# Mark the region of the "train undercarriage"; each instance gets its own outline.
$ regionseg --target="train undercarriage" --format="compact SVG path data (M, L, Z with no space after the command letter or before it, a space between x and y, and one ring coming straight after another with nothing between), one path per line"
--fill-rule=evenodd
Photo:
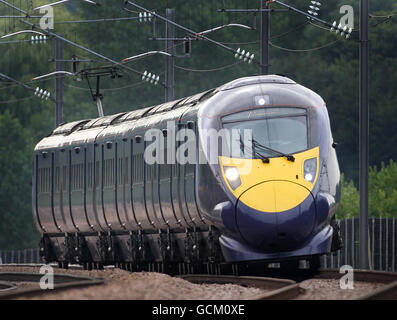
M153 271L171 274L182 273L195 273L205 267L209 273L215 273L214 267L224 261L219 243L219 233L212 228L202 229L187 230L162 230L155 232L140 231L136 232L114 231L94 233L45 234L40 241L40 250L43 261L47 263L58 262L60 268L66 268L71 264L80 264L86 269L101 269L108 264L131 271Z
M252 274L267 267L273 262L279 263L280 268L291 270L299 268L299 260L307 260L311 269L318 269L320 265L320 256L297 257L293 259L288 259L273 261L258 261L231 263L225 262L219 242L220 232L214 228L210 227L190 230L163 230L156 232L132 232L114 231L94 233L45 234L40 241L40 249L42 260L46 263L58 263L59 268L67 268L71 265L81 265L85 270L102 269L108 265L113 265L118 268L133 272L145 271L166 273L171 275L184 274Z

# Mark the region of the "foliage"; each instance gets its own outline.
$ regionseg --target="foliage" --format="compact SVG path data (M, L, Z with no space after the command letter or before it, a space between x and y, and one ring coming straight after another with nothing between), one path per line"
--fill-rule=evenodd
M0 191L0 248L6 248L10 249L21 248L37 247L38 243L38 235L34 225L31 207L31 156L33 148L33 143L28 130L23 128L18 119L13 118L8 111L0 115L0 141L12 141L12 144L8 143L0 143Z
M397 217L397 163L391 160L387 166L382 162L379 171L376 166L370 168L369 175L369 215L375 217ZM338 219L357 217L359 214L359 192L354 185L353 180L347 181L342 174L342 186L341 203L337 213Z

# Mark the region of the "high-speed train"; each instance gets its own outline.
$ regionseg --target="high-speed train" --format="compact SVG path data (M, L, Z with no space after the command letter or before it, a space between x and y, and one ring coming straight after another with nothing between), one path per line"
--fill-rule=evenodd
M319 95L286 77L275 75L240 78L214 89L185 98L128 112L87 120L77 121L61 125L36 145L34 152L33 185L33 212L36 225L41 234L40 249L45 262L58 262L61 267L77 263L89 268L113 264L132 270L150 270L156 265L160 271L171 272L180 266L199 269L221 263L274 262L292 262L308 260L312 268L317 268L320 256L341 248L341 239L335 217L340 198L340 173L326 105Z

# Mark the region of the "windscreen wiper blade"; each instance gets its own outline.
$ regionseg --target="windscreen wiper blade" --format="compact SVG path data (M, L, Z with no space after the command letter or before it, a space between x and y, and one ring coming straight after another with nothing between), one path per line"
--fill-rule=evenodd
M295 160L295 157L292 155L283 153L283 152L276 150L261 144L254 139L252 139L252 142L255 147L257 147L268 150L274 153L276 153L282 156L288 158L286 159L292 162L296 161Z
M267 157L263 155L257 151L256 151L254 147L252 149L253 154L258 156L262 161L264 163L270 163L270 159ZM240 148L243 153L246 153L246 151L245 151L247 148L242 140L241 135L240 138ZM252 152L251 155L252 157ZM248 151L249 153L249 150Z

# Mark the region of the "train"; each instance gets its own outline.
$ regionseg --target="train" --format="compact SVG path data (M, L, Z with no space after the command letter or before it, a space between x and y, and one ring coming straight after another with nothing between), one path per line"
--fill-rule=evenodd
M315 92L282 75L263 75L240 78L213 89L181 99L122 113L62 124L35 146L33 163L32 192L33 215L36 226L41 235L40 246L41 256L46 263L57 263L65 269L71 264L79 264L88 269L113 265L132 271L147 270L171 273L178 272L219 272L219 266L277 262L297 268L299 261L306 260L313 269L319 268L321 255L337 252L342 246L339 227L335 217L340 200L340 172L325 101Z

